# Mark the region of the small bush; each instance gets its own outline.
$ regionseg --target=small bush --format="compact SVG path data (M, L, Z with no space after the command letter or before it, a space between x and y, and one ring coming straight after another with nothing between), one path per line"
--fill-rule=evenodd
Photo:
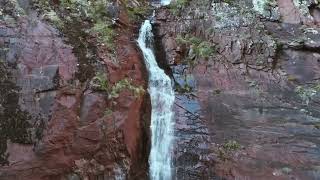
M98 39L99 43L103 43L104 44L109 48L113 50L115 47L114 42L116 34L113 28L105 22L101 21L97 21L91 29L90 31L95 34L96 34Z
M299 86L298 85L295 89L295 91L303 101L306 105L308 105L314 96L318 94L320 91L320 84L315 84L315 85L307 87Z
M93 81L97 87L97 89L104 91L108 91L109 89L109 85L105 74L103 73L99 73L101 72L97 73L95 77L94 76Z
M233 151L237 150L241 148L241 146L237 141L233 140L229 140L227 143L223 144L223 146L224 150L229 151Z
M109 99L118 98L121 91L124 91L122 90L127 89L133 92L136 97L137 97L145 92L142 86L136 86L132 85L131 81L130 81L127 79L123 79L116 83L111 89L108 97Z
M195 49L195 53L198 54L196 55L203 58L207 58L206 59L210 57L214 52L214 48L212 47L210 43L206 42L204 42L200 43Z
M199 58L203 58L207 59L213 55L215 51L215 46L210 43L199 38L194 36L188 36L188 35L184 37L180 35L178 35L176 39L177 43L180 45L189 46L191 52L193 52L190 54L189 52L189 55L192 55L192 54Z
M219 148L218 152L218 156L221 160L225 161L226 159L230 158L230 157L233 153L241 148L241 146L237 141L233 140L229 140L229 141L225 143L220 147Z
M133 21L137 21L142 19L148 14L149 10L150 9L146 6L140 6L138 7L130 7L126 8L128 9L128 15L130 20Z
M89 8L85 11L87 12L87 16L94 20L108 20L110 18L108 13L107 10L107 5L108 1L106 0L99 0L91 2Z
M174 14L177 15L179 14L181 10L185 8L189 3L189 0L176 0L176 2L171 3L169 6L170 11Z
M137 97L144 93L145 91L142 86L136 86L132 84L131 80L129 80L126 78L119 81L113 85L111 87L109 84L105 74L103 73L97 73L95 77L93 79L93 87L98 90L104 91L108 93L108 98L111 99L118 98L120 93L124 90L127 89L132 92L133 92L136 97Z

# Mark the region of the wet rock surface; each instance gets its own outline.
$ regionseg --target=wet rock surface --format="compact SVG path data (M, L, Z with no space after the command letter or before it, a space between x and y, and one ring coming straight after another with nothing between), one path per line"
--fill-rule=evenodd
M312 8L316 2L302 1L290 1L278 0L266 7L273 9L266 14L255 7L257 1L219 2L192 1L176 13L171 7L163 8L158 10L155 25L156 39L160 44L157 51L167 53L160 59L161 63L169 65L177 87L176 106L174 110L176 115L176 141L174 152L176 179L320 179L319 167L320 163L319 144L320 133L318 125L320 121L319 106L319 93L317 89L319 82L319 52L317 46L320 36L315 16L308 16L312 13ZM214 46L215 52L208 57L202 57L195 53L198 47L194 44L179 44L180 38L188 34ZM268 2L258 1L263 4Z
M110 59L109 52L105 47L94 44L94 37L83 36L80 26L68 26L68 31L60 30L47 21L32 8L30 1L21 1L0 0L0 7L0 164L0 179L30 179L34 180L55 179L110 179L121 178L142 179L146 177L147 158L149 142L149 129L150 109L148 93L138 96L127 90L120 91L118 98L110 100L105 92L91 88L89 84L96 72L103 72L109 76L108 83L113 84L129 76L132 83L146 88L147 77L141 56L133 37L135 30L129 23L128 18L124 9L119 15L119 19L123 22L120 34L116 39L116 49L117 65Z

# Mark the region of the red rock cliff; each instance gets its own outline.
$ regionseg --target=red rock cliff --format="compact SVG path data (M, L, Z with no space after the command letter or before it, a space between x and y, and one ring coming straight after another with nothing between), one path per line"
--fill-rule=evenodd
M23 1L19 4L15 1L0 1L0 41L1 79L0 112L1 154L0 179L30 179L34 180L57 179L109 179L125 177L132 179L146 177L148 145L150 111L149 98L147 92L137 95L127 89L120 89L118 97L110 99L106 92L93 88L92 82L95 72L104 72L106 80L110 86L114 86L123 79L129 79L131 85L136 87L140 86L146 89L147 75L140 52L136 44L134 35L137 30L128 19L125 8L121 3L117 5L119 12L116 27L117 35L114 42L116 51L110 57L110 51L102 44L98 44L94 36L85 35L81 28L85 29L87 22L66 24L61 32L56 29L35 12L29 1ZM60 5L55 1L51 1L54 6Z

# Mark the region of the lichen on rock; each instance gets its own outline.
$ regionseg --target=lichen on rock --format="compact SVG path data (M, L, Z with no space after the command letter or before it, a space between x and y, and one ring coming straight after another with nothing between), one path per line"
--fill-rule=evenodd
M300 12L300 16L303 20L303 21L311 23L312 21L313 23L313 18L310 13L309 6L311 6L312 2L311 0L293 0L294 5L298 10Z
M212 5L212 16L216 17L215 18L215 21L214 28L235 28L248 25L252 23L254 19L254 16L250 10L246 8L240 8L236 6L231 5L227 3L217 3L213 2Z
M253 9L265 18L275 21L280 19L280 15L278 6L277 5L277 1L275 0L252 0L253 8Z

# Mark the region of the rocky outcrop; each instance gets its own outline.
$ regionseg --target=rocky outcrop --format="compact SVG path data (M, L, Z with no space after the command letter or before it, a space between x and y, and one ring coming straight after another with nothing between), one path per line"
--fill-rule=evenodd
M147 162L149 141L149 129L150 111L149 98L147 93L137 95L127 89L117 90L117 96L110 98L109 92L95 89L91 84L97 72L102 72L106 84L115 85L123 79L129 79L132 86L146 88L147 76L141 55L134 40L136 29L128 19L125 7L118 3L119 13L117 21L121 27L115 39L116 51L112 54L106 46L97 43L94 36L88 35L85 31L89 21L84 20L79 22L74 21L61 29L61 21L54 26L44 19L49 15L43 16L36 12L30 1L20 1L2 0L0 4L0 139L0 179L30 179L34 180L55 179L142 179L146 177ZM69 17L61 11L54 12L50 11L51 22L55 22L59 16ZM58 1L52 1L54 7L59 6Z
M316 13L318 6L317 1L287 1L283 0L271 1L255 0L251 1L193 1L177 6L173 5L158 10L155 25L156 38L158 43L158 52L165 52L164 56L158 59L169 66L175 81L177 94L175 111L176 117L176 123L175 167L177 179L319 179L319 141L320 133L318 125L320 121L319 117L319 52L317 46L320 39Z

